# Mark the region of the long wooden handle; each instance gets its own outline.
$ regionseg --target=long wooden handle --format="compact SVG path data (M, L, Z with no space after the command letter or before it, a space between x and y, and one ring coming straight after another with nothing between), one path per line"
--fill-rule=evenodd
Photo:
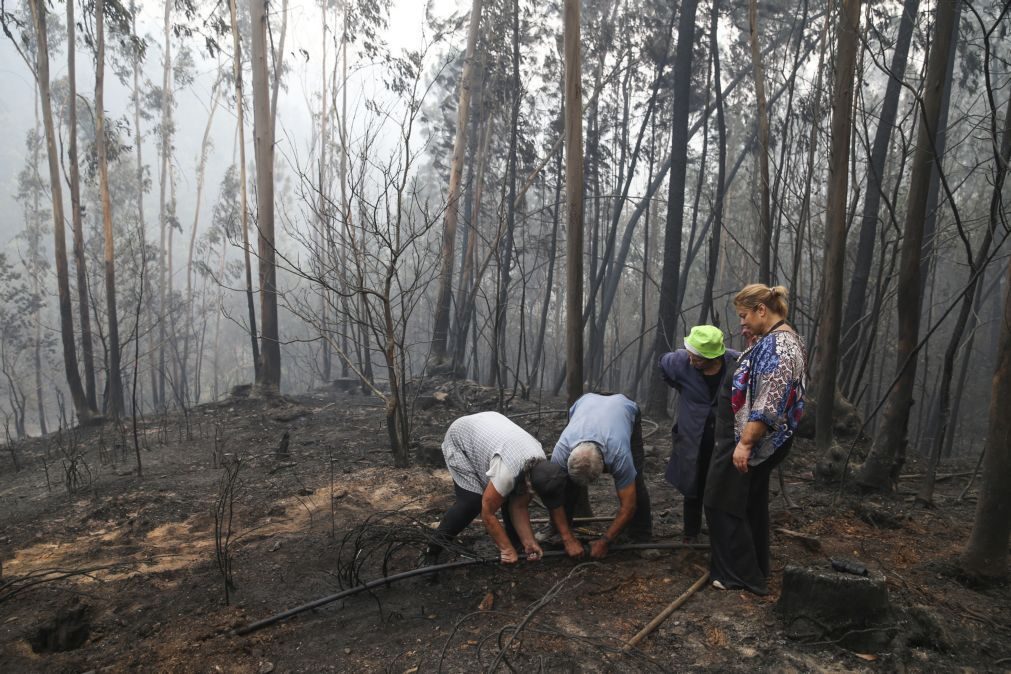
M676 599L670 604L637 634L625 644L622 650L626 653L633 648L643 639L654 630L691 597L696 592L700 589L708 582L711 574L707 571L685 592Z

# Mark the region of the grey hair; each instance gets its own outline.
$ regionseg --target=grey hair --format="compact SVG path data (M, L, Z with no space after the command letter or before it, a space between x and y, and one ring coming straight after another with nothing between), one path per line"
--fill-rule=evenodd
M585 486L597 479L603 471L604 466L602 453L598 444L591 442L582 442L573 449L567 460L567 471L570 478L581 486Z

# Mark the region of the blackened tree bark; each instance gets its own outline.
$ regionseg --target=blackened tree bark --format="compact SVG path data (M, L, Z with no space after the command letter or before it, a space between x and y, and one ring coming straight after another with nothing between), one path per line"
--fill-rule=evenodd
M883 179L888 150L897 115L899 100L908 57L909 48L920 0L906 0L903 5L898 34L889 71L889 76L870 155L867 173L868 181L862 214L855 260L842 325L844 344L857 336L866 305L867 292L873 260L881 198L884 190ZM850 349L848 357L843 358L844 370L851 370L855 365L860 349Z
M254 127L254 142L257 171L256 183L258 208L257 219L259 233L258 240L259 274L261 297L261 366L257 383L267 392L277 392L280 386L281 370L277 306L276 272L274 240L274 192L273 175L274 153L274 132L268 72L266 34L267 30L266 0L250 0L252 35L251 45L252 55Z
M433 330L432 357L438 364L446 360L452 293L452 282L456 256L455 242L459 210L459 201L464 159L466 153L469 110L473 83L474 63L482 9L482 0L473 0L464 64L461 79L456 132L450 166L449 186L442 243L441 264Z
M655 363L670 347L672 338L677 332L678 309L675 305L678 295L684 203L684 187L687 171L690 105L693 55L696 27L697 0L684 0L680 9L677 44L673 71L675 87L673 91L671 157L666 228L657 325L653 351ZM648 398L648 415L659 416L665 414L667 387L659 377L653 380Z
M1011 534L1011 491L1007 487L1011 478L1011 416L1007 412L1007 402L1011 397L1011 257L1009 259L1003 311L997 348L997 361L992 381L987 439L984 451L983 480L978 501L973 528L961 559L961 566L965 571L978 576L997 577L1006 576L1008 567L1008 545Z
M45 132L54 224L54 252L57 275L61 334L65 369L68 386L78 418L82 421L89 420L93 415L80 379L75 345L73 313L69 282L63 204L62 186L51 98L46 13L45 4L35 0L30 0L29 4L35 29L37 53L35 67L35 75L39 91Z
M241 45L237 15L237 0L229 0L229 8L234 51L233 55L235 88L240 170L241 221L243 242L243 253L245 277L245 291L247 303L248 323L255 380L259 382L260 359L251 266L251 248L249 240L249 213L247 189L248 184L245 145L244 103Z
M96 61L95 108L96 130L96 150L99 173L104 235L104 270L108 327L108 363L107 368L108 412L114 418L120 418L125 410L121 371L121 346L119 340L115 276L115 242L113 228L113 217L109 186L107 147L105 130L104 93L105 50L104 11L104 0L95 1Z
M898 312L898 331L895 384L888 398L879 430L866 460L856 474L857 483L866 489L890 491L894 486L902 461L895 458L904 456L916 369L916 345L919 337L921 252L929 186L935 156L934 143L936 139L949 53L951 45L957 0L938 0L934 29L934 43L929 59L923 98L918 102L921 114L917 144L913 157L907 209L902 244L897 298Z
M581 77L580 0L565 0L564 9L565 103L566 117L565 132L566 168L567 241L566 316L566 347L567 397L570 405L583 394L583 332L582 309L583 285L583 191L582 94Z
M723 223L722 217L724 204L726 167L726 127L718 41L719 0L714 0L711 8L710 25L710 53L712 62L717 131L717 143L718 165L715 203L713 209L714 223L709 245L708 267L698 323L703 324L707 322L707 315L715 322L716 318L713 309L713 291L718 264Z
M849 155L852 120L854 74L859 40L861 0L842 0L839 18L832 118L826 222L826 241L823 266L824 280L822 303L822 324L818 334L818 348L820 363L818 373L816 423L816 448L820 453L828 450L831 446L838 359L843 277L845 259L847 222L846 212L849 170Z
M994 176L989 215L989 225L976 253L969 261L971 276L962 296L960 312L953 329L949 343L945 352L938 390L937 418L937 428L933 438L926 473L917 496L917 501L926 505L932 504L935 474L947 433L947 427L951 420L951 389L958 347L972 313L977 287L983 283L982 275L988 260L995 232L1005 216L1002 193L1011 160L1011 101L1006 106L1006 114L1000 147L994 154Z
M754 77L757 107L758 137L758 158L760 169L760 214L761 248L759 252L759 278L762 283L772 283L771 256L772 238L769 167L769 124L763 62L758 39L757 0L749 0L749 39Z
M81 347L85 381L85 392L90 410L97 412L97 402L93 345L89 310L90 304L87 275L82 216L81 211L80 180L77 133L76 52L76 27L74 2L67 2L68 82L68 156L69 184L71 195L71 219L73 231L73 250L75 263L78 301L78 313L81 325ZM143 194L142 182L138 177L138 195Z

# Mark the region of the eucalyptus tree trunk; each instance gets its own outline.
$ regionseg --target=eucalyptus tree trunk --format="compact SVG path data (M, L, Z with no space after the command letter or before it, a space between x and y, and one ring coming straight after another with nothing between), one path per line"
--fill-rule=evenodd
M809 219L812 187L815 182L815 160L818 136L818 124L810 124L810 130L804 187L795 238L789 290L794 299L793 306L797 307L797 298L801 296L799 284L801 267L803 259L804 235L805 226ZM814 100L812 119L819 119L821 115L821 94L825 59L828 40L827 36L832 13L826 11L820 35L819 57L816 72L816 80L814 88Z
M715 220L713 231L710 241L708 267L698 323L702 324L707 323L707 315L715 322L716 317L713 308L713 290L718 266L721 234L723 225L722 218L725 194L726 156L726 128L723 93L722 89L718 37L719 0L714 0L711 9L710 34L710 54L712 62L718 141L717 139L718 166L716 186L716 196L713 212Z
M972 312L977 287L982 285L982 278L988 259L995 232L1005 216L1002 193L1011 160L1011 100L1006 107L1006 114L1000 147L994 156L995 166L989 216L989 226L974 257L969 260L971 276L962 296L962 304L944 358L939 384L937 412L937 428L933 441L924 478L916 500L923 504L932 504L935 473L947 433L947 427L950 422L951 389L958 346Z
M1007 412L1007 402L1011 397L1011 258L1009 258L1005 289L1002 320L998 321L1000 331L997 343L997 360L992 380L987 438L984 450L983 482L980 491L973 528L961 559L962 569L971 574L995 578L1005 576L1008 569L1008 544L1011 533L1011 491L1007 488L1011 479L1011 416Z
M107 148L105 127L104 94L105 43L104 26L104 0L95 0L96 53L95 115L96 123L96 149L100 183L103 221L105 282L108 326L108 407L110 415L115 418L121 417L125 410L121 373L121 346L119 340L115 277L115 241L113 227L113 217L109 186Z
M243 253L245 277L245 290L247 303L248 325L254 369L255 380L259 382L260 360L251 265L251 248L249 238L249 214L247 188L248 183L245 144L244 103L241 46L237 16L237 0L228 0L234 51L234 73L240 169L241 222L243 242Z
M80 380L74 337L73 311L70 291L63 205L62 184L51 98L46 13L45 4L35 0L29 0L36 36L36 77L41 103L43 125L45 132L52 204L55 264L57 276L61 334L65 369L68 386L77 416L81 422L91 419L93 413Z
M764 283L772 283L772 272L770 260L772 243L772 233L770 211L769 146L769 124L763 61L759 44L757 13L758 0L749 0L749 38L754 76L757 107L758 137L758 158L760 170L760 212L761 248L759 252L759 280Z
M509 144L506 175L507 187L506 216L505 231L500 246L498 289L495 305L494 332L492 343L491 376L491 385L498 385L500 389L506 385L505 375L507 357L505 340L508 320L508 292L511 280L510 270L512 263L517 204L516 203L517 154L519 114L522 97L522 88L520 79L519 16L519 0L514 0L512 17L512 81L513 97L510 123Z
M816 423L816 450L823 454L831 447L835 396L837 385L839 339L842 308L842 292L846 247L847 218L846 214L849 168L849 157L854 91L854 75L859 39L861 0L842 0L837 33L837 49L831 129L831 140L826 220L826 239L823 269L822 323L817 344L820 362L818 373Z
M583 394L583 332L582 309L583 287L583 169L580 4L579 0L564 0L564 32L565 86L564 92L565 120L567 234L566 323L566 344L567 398L570 405Z
M94 412L98 410L93 346L89 307L91 303L89 298L80 191L80 175L77 131L76 48L75 2L67 1L67 17L68 103L67 107L69 184L71 196L71 217L73 232L73 252L75 260L79 318L81 325L81 351L85 381L85 392L90 409ZM143 194L140 164L140 144L138 131L137 149L138 155L138 196Z
M935 155L934 150L949 54L952 42L956 0L939 0L935 19L933 47L929 59L923 98L920 102L921 114L916 148L914 153L902 247L897 297L898 313L898 333L895 376L896 382L888 398L883 417L868 457L856 474L857 483L865 488L889 492L894 486L902 461L907 440L908 424L916 373L916 345L919 338L921 253L928 194Z
M159 217L160 229L159 238L158 321L157 366L154 373L157 380L152 392L153 400L156 407L166 405L165 387L166 383L166 324L169 310L167 296L171 274L171 265L169 212L167 203L171 169L170 161L172 144L173 118L173 104L172 86L173 64L171 36L171 11L175 0L165 0L164 6L163 29L164 40L163 55L162 99L161 120L159 190Z
M868 181L861 218L857 248L844 316L842 320L842 339L844 343L855 341L864 313L871 270L882 195L884 191L883 178L891 137L895 124L902 85L907 63L910 44L920 0L905 0L901 14L899 29L889 71L889 76L870 155L867 176ZM843 370L853 370L858 356L858 349L852 349L842 358Z
M280 387L281 369L277 306L276 272L274 240L274 132L269 85L268 64L266 0L249 0L250 6L252 33L251 47L252 57L254 127L254 143L257 171L256 181L258 209L257 218L259 235L258 240L259 274L261 298L261 366L257 383L266 393L277 393Z
M330 123L328 101L327 45L330 39L327 2L321 5L322 36L321 43L321 101L318 168L317 175L317 198L316 213L318 242L316 252L316 258L320 304L318 321L322 362L321 374L324 385L330 381L332 372L332 361L331 348L328 338L331 332L328 316L330 299L327 280L327 255L335 246L332 228L332 219L327 212L331 202L328 192L329 177L327 169L328 152L330 140ZM334 74L335 80L337 68L335 57ZM336 254L332 261L336 265Z
M42 376L42 312L45 305L39 300L35 305L33 314L34 330L32 346L32 354L35 385L35 394L40 433L43 438L48 435ZM33 215L41 214L41 190L42 180L39 174L40 156L40 144L35 140L41 136L39 113L39 96L36 91L34 108L35 116L33 135L31 163L33 176L36 186L32 191L32 207ZM26 217L26 232L31 232L29 240L29 260L36 261L42 260L41 239L41 220L37 219L34 227L28 230ZM37 265L30 273L33 297L38 298L42 297L39 269Z
M196 173L196 189L194 211L187 258L186 289L188 321L184 331L184 340L181 364L181 386L184 398L189 395L188 378L190 337L194 330L193 313L193 261L196 245L201 203L208 155L210 148L210 134L213 122L220 100L220 87L223 81L223 71L219 70L218 75L212 87L210 110L202 138ZM199 399L199 386L193 390L193 399Z
M675 305L678 292L684 201L684 187L687 170L692 69L698 0L684 0L681 5L674 68L673 72L675 85L672 110L671 163L668 196L668 206L657 327L654 341L653 360L657 363L663 354L670 350L671 341L678 331L678 309ZM648 415L661 416L666 413L667 387L659 377L654 377L648 397Z
M554 288L554 276L556 260L561 203L561 190L563 181L562 166L562 156L560 152L556 157L555 173L557 178L553 201L552 214L552 228L547 258L548 262L547 276L545 286L544 298L541 307L539 326L534 354L531 367L531 384L534 380L542 381L543 377L538 375L542 371L541 362L543 355L548 313ZM560 111L560 117L563 124L565 118L564 105Z
M276 128L277 106L280 85L282 78L285 52L284 48L288 23L288 14L289 0L283 0L281 10L281 23L277 47L272 49L271 55L273 64L273 77L271 81L270 106L270 124L272 129ZM271 35L270 45L274 47ZM271 0L266 0L267 4L271 4Z
M478 39L483 0L473 0L463 70L461 76L456 132L450 164L449 186L442 243L441 263L433 330L432 355L437 364L446 361L452 293L452 284L456 253L455 242L459 211L459 200L464 160L467 148L467 136L476 47Z

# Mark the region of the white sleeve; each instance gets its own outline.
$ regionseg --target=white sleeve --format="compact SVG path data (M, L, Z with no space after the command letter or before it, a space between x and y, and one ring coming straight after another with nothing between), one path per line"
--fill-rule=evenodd
M506 497L510 494L514 486L515 476L511 474L500 454L495 454L492 458L489 465L489 469L486 474L489 479L501 496Z

